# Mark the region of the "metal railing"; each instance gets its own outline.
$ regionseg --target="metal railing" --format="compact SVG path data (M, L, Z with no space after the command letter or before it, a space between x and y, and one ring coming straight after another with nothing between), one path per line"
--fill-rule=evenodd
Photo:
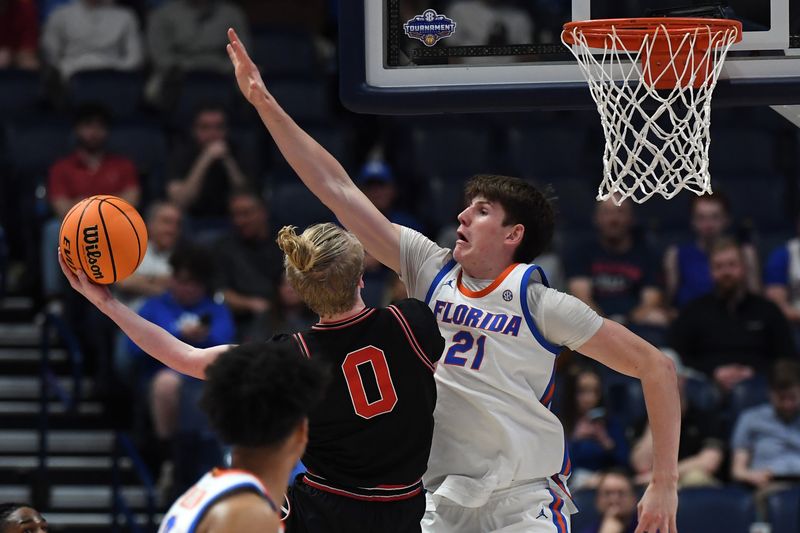
M124 515L129 529L133 533L139 533L155 531L154 519L156 507L156 491L154 482L149 471L130 437L124 432L116 432L114 446L114 452L112 466L112 532L121 532L119 519L120 514ZM146 518L144 528L140 527L136 519L135 514L126 500L122 491L120 460L124 457L128 457L131 461L133 468L145 490L146 502Z

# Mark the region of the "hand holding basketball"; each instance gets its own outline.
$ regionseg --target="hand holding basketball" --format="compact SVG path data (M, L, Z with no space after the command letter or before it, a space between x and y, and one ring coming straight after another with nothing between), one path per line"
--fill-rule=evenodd
M107 286L97 284L90 282L85 273L80 269L76 274L66 263L60 248L58 249L58 259L62 271L67 278L72 288L84 296L88 300L98 308L102 310L102 306L109 301L114 299Z
M229 57L234 66L236 79L240 90L247 100L254 106L271 100L271 96L267 90L257 67L249 56L245 48L234 30L231 27L228 31L229 44L226 47Z
M133 206L118 197L106 195L98 195L85 199L73 206L64 218L59 235L60 260L63 266L74 273L82 271L88 279L97 284L110 284L125 279L134 272L144 257L147 246L147 232L143 220Z

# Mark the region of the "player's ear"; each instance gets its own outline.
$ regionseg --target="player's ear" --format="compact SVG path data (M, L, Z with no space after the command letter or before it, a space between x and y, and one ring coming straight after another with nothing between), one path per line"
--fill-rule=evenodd
M309 427L308 418L306 417L299 423L297 425L290 439L292 446L298 458L303 455L308 441Z
M507 234L505 239L508 244L520 244L524 236L525 229L524 225L520 224L516 224L511 227L509 232Z

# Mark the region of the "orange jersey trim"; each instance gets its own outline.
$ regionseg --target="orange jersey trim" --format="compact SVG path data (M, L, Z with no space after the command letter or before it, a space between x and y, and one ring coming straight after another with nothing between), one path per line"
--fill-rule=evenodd
M506 268L490 285L478 291L473 291L464 286L462 282L463 270L459 271L457 283L458 290L465 296L472 298L480 298L489 294L503 282L504 280L520 263L513 263Z

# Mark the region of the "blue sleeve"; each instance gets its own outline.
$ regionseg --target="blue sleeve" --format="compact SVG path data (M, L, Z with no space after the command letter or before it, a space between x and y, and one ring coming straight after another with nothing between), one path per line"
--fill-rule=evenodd
M764 281L765 285L788 285L789 257L789 252L787 246L783 246L773 251L770 255L766 264L764 274Z
M752 424L753 416L751 416L753 410L749 410L743 412L739 417L736 423L731 439L731 451L742 450L752 451L753 447L752 430Z
M214 304L211 309L212 319L207 342L208 347L233 343L235 339L235 325L231 314L226 306L218 304Z

